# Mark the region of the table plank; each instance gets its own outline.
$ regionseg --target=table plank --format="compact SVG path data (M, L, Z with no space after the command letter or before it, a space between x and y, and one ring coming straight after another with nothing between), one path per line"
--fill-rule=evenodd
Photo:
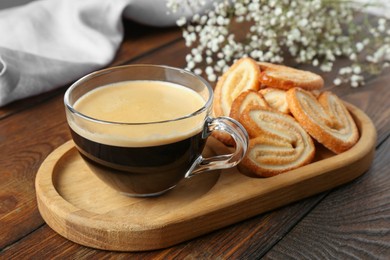
M0 182L2 201L14 201L14 203L7 203L8 207L1 207L1 211L0 220L2 232L0 232L0 249L25 235L29 233L37 227L44 224L37 209L34 184L36 173L41 163L52 150L71 138L65 123L65 115L60 96L27 110L6 118L0 121L0 136L4 138L0 144L0 150L3 154L0 158Z
M281 259L288 257L300 259L311 259L315 258L330 259L344 259L348 258L363 259L387 259L390 255L390 169L388 165L390 158L390 138L388 138L379 146L372 168L364 175L351 183L331 192L288 234L270 251L266 254L266 258Z

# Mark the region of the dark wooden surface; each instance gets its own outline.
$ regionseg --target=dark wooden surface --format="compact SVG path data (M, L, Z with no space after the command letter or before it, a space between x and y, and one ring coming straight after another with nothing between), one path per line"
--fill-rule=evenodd
M39 213L36 203L34 181L36 173L44 159L56 148L71 138L67 128L62 97L67 86L42 95L18 101L0 109L0 259L18 259L29 258L40 259L55 258L119 258L143 259L147 258L168 259L172 258L183 259L290 259L390 259L390 253L390 96L390 69L380 75L370 78L366 85L356 89L345 86L334 87L331 83L334 73L323 74L327 87L344 99L362 109L373 121L378 133L378 138L375 158L371 168L361 177L345 185L298 202L252 218L166 249L147 252L135 252L127 253L96 250L73 243L62 237L45 224ZM145 27L125 21L126 31L125 39L114 60L110 66L137 63L150 63L184 67L186 50L179 30L173 28L159 29ZM335 71L341 64L336 64Z

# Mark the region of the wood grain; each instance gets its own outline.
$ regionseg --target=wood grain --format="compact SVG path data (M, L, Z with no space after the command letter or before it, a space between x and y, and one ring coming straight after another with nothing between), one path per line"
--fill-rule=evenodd
M43 223L36 206L35 192L33 184L37 170L44 159L52 150L70 138L67 128L63 127L65 123L64 112L61 104L52 99L40 106L35 107L23 113L19 113L0 121L0 136L5 137L0 144L0 150L2 154L0 158L0 180L1 186L0 197L3 198L1 206L0 222L1 224L0 241L1 248L13 241L29 233L38 226ZM4 201L14 200L13 206L3 207ZM51 123L42 118L42 114L49 118L59 118ZM48 131L56 131L56 135L48 135Z
M352 183L332 192L265 256L266 258L277 259L288 257L299 259L311 259L315 258L332 259L345 259L349 258L362 259L388 259L390 252L390 202L390 169L388 165L388 155L390 151L390 137L379 147L373 167L363 176Z
M389 191L384 187L390 186L390 181L381 175L387 173L387 164L390 160L390 154L387 147L390 130L390 112L388 87L390 80L390 70L369 79L364 87L355 89L345 85L337 87L332 85L332 80L339 69L347 63L342 60L338 60L331 73L319 73L324 77L326 88L330 89L347 101L362 109L373 121L378 133L378 148L373 165L367 174L352 183L337 189L323 193L222 229L167 249L148 252L128 253L120 253L97 250L81 246L62 237L45 225L36 208L33 183L36 172L47 155L61 144L70 139L65 122L62 104L62 90L57 94L46 98L41 96L37 97L38 102L27 99L8 109L7 117L0 117L0 218L0 259L34 258L38 259L55 257L77 259L83 258L156 259L228 259L259 259L269 251L268 258L281 258L284 248L289 252L294 248L305 250L299 247L300 237L294 235L292 239L283 239L294 227L298 227L308 216L312 220L303 227L310 226L312 235L318 230L322 235L317 237L322 243L322 250L336 251L336 246L346 253L352 251L366 252L361 258L385 258L389 255L388 248L389 221L387 213L382 211L382 200L387 203ZM183 67L185 63L184 58L188 50L184 46L183 41L172 38L161 45L158 43L164 36L148 37L147 41L137 40L137 44L132 45L130 41L138 39L136 35L124 39L121 49L115 59L121 62L112 64L133 63L157 63ZM332 213L343 216L340 229L324 222L326 228L340 234L331 236L334 241L328 245L327 233L320 227L327 218L322 218L321 225L309 213L320 207L322 212L315 213L327 215L332 222L337 216L329 216L327 205ZM350 205L347 209L353 212L364 212L367 208L367 214L359 213L359 223L350 224L348 217L352 217L337 204ZM376 211L386 224L379 229L371 224ZM320 258L324 254L313 248L309 248L313 258ZM148 34L150 28L142 27L141 38ZM35 132L39 124L45 125L48 129ZM371 246L360 241L371 241L382 246ZM134 59L128 55L137 50L141 50ZM344 246L346 241L354 241L352 247ZM152 50L142 47L154 45L160 46ZM132 32L132 27L128 26L127 33ZM274 246L283 250L271 250ZM37 121L30 125L30 121ZM342 192L345 188L349 192ZM375 192L378 186L380 191ZM364 194L369 190L369 195ZM311 67L303 67L312 70Z

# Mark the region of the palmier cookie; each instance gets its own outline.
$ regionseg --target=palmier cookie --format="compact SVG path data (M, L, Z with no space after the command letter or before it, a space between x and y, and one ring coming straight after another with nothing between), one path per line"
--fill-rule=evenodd
M287 102L286 97L286 92L287 91L279 89L273 88L266 87L268 88L260 89L259 91L260 95L261 93L262 95L269 106L283 113L288 114L290 113Z
M230 112L230 117L235 119L239 121L241 113L242 113L244 109L248 106L259 106L268 107L268 105L261 94L258 92L254 90L248 90L243 92L233 101ZM215 137L222 142L227 145L232 146L234 145L234 141L231 136L223 132L213 132L213 136Z
M349 112L341 100L335 95L328 91L321 94L318 98L318 100L309 92L299 88L295 88L287 91L287 100L291 112L296 119L311 136L330 150L337 154L341 153L349 149L357 142L359 135L357 127Z
M246 156L238 166L239 170L244 174L253 177L270 177L302 166L308 164L313 160L315 153L315 147L311 138L295 119L289 115L276 111L270 108L253 107L255 106L244 109L240 121L247 130L250 137L249 146Z
M269 107L268 103L266 101L261 93L257 91L253 90L249 90L242 92L233 102L231 108L230 114L229 116L239 121L241 113L245 110L246 107L250 106L254 106Z
M235 62L221 77L218 81L214 91L214 95L213 110L215 116L229 116L230 112L231 106L236 97L240 95L243 91L252 89L253 90L258 90L260 86L258 79L260 74L260 70L257 64L253 59L249 58L242 58Z
M304 89L309 90L319 89L323 87L324 81L322 77L317 74L307 71L297 69L281 65L263 62L257 62L261 70L259 80L261 84L270 87L287 90L294 87L300 87Z

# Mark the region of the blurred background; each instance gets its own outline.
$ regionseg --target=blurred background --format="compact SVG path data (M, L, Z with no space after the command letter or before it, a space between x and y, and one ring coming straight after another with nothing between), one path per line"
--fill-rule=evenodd
M10 7L22 5L32 1L34 0L1 0L0 3L0 9L2 9Z

